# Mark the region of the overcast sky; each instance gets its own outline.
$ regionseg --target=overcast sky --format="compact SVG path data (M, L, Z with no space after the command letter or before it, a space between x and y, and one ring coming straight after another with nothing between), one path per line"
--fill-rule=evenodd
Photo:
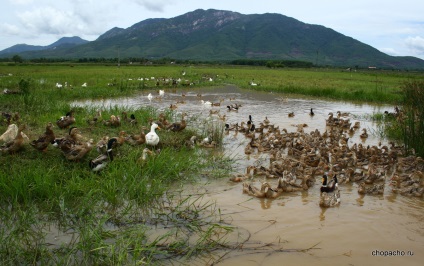
M197 9L215 9L233 11L243 14L253 14L276 13L288 16L309 24L316 24L331 28L338 32L372 46L385 53L398 56L414 56L424 59L424 0L350 0L346 1L340 0L217 0L210 1L192 0L1 0L0 23L0 51L15 44L48 45L63 37L77 36L90 41L94 40L100 35L114 27L127 28L138 22L150 18L172 18Z

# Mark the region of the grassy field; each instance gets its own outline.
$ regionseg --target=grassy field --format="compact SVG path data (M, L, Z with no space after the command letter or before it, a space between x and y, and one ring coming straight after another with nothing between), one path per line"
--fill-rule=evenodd
M169 194L170 188L174 191L182 190L187 182L195 182L199 175L217 179L226 175L231 167L231 160L211 156L207 151L185 145L192 135L203 137L210 132L188 130L178 133L161 131L161 153L147 158L144 163L137 163L145 146L135 147L124 145L115 150L115 159L101 174L93 173L88 166L88 161L97 155L94 150L79 162L68 162L59 149L49 146L46 152L37 151L28 145L17 154L0 154L0 236L0 262L4 265L29 264L102 264L107 265L152 263L162 260L189 258L225 245L224 236L233 229L221 221L219 213L212 204L202 202L201 195L182 199L177 193ZM193 87L216 86L224 84L234 84L240 87L337 99L377 102L398 103L402 100L401 87L405 82L422 79L423 73L368 71L349 72L337 70L315 69L305 70L218 66L127 66L79 65L0 65L0 89L15 93L0 94L0 111L12 114L18 112L21 118L15 123L27 125L25 131L31 141L43 133L47 122L54 122L69 111L72 100L129 96L143 90L173 87L172 79L179 81L177 88L189 83ZM141 125L148 126L149 120L159 118L157 111L149 108L131 109L112 107L101 112L104 119L112 115L120 115L125 111L136 115L138 122L136 127L124 122L117 129L101 125L87 125L86 120L95 114L94 108L75 108L76 124L84 136L97 142L103 136L117 136L121 130L130 134L139 133ZM57 230L62 237L57 243L51 239L51 230ZM170 110L164 114L171 121L180 119ZM68 131L54 128L57 137L65 136ZM0 126L0 132L5 132L7 124L3 116ZM152 236L152 228L163 231L160 235ZM62 88L57 88L56 83L62 84ZM252 87L248 82L257 83Z

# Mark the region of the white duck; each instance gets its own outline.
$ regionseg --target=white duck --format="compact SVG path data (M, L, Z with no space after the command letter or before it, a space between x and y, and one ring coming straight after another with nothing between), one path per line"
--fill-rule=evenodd
M160 139L156 132L155 131L156 129L160 129L160 127L155 123L154 122L151 126L151 129L149 133L145 135L146 143L147 145L154 146L154 147L158 144Z
M149 100L150 102L153 98L153 97L151 93L149 93L147 97Z
M8 143L9 142L15 139L18 133L18 126L15 124L10 124L7 129L0 137L0 142ZM29 143L29 139L27 135L22 132L21 133L21 134L24 139L24 143Z

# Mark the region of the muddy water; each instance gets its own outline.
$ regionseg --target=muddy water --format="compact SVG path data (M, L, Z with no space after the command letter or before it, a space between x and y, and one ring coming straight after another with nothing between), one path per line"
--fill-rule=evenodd
M243 248L226 254L217 254L223 257L218 265L293 265L299 263L303 265L398 265L421 265L424 260L424 200L415 198L409 198L393 194L387 186L383 196L362 196L358 194L356 184L341 185L341 203L338 207L323 209L319 207L319 184L307 191L285 194L275 200L254 198L242 193L242 185L222 179L205 181L201 186L193 187L193 191L203 190L206 194L206 199L215 201L228 222L237 227L237 231L229 237L229 241L243 244ZM364 143L359 137L360 131L349 139L349 145L356 143L374 145L381 141L384 145L387 141L377 136L377 125L367 120L367 116L376 112L393 111L393 106L382 106L287 97L282 94L244 90L229 86L224 88L166 91L164 97L149 100L146 94L135 97L97 102L80 102L75 104L92 104L101 106L122 105L137 108L143 106L150 106L163 110L179 101L185 102L177 105L176 113L186 112L191 116L197 115L208 117L210 110L219 110L221 115L226 115L229 124L248 120L248 116L252 114L253 122L258 124L266 117L274 124L291 131L296 131L296 124L306 123L305 133L315 130L325 131L325 120L330 112L348 112L352 122L361 121L361 127L369 130L370 136ZM267 154L253 154L247 157L244 153L244 147L248 140L242 135L235 135L231 132L224 138L224 153L238 159L234 169L235 174L244 172L246 166L251 164L268 166ZM228 112L226 106L235 103L243 105L238 112ZM202 105L198 93L204 101L218 102L223 99L220 107ZM373 256L374 251L384 252L395 251L397 256ZM315 116L309 117L309 108L313 108ZM288 118L288 112L294 112L294 118ZM159 96L157 91L152 91L153 97ZM257 184L263 180L262 176L256 179Z

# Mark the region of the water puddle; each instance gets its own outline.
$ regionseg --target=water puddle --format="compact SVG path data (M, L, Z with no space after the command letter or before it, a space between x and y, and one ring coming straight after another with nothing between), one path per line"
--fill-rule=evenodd
M207 199L215 201L222 214L230 217L231 224L241 229L240 238L247 239L240 248L223 256L219 265L274 265L287 264L292 265L296 263L320 265L371 265L384 262L385 265L399 265L404 262L410 265L421 265L424 258L424 240L423 213L424 203L422 199L406 197L392 193L388 185L383 196L358 195L358 185L354 183L340 185L342 203L337 207L326 209L319 207L319 181L307 191L287 193L275 199L258 199L242 193L242 184L232 182L228 179L210 180L200 186L184 188L189 192L203 190ZM303 131L308 132L318 129L321 133L326 130L325 120L331 111L336 116L338 111L348 113L352 124L359 120L361 129L366 128L370 136L365 140L360 138L359 130L347 140L350 147L355 143L367 145L387 144L387 140L379 138L377 125L366 118L374 113L388 111L393 113L393 106L383 105L356 104L344 102L288 97L282 94L244 90L231 86L217 88L165 90L165 94L160 98L158 91L151 91L135 97L110 100L76 102L74 105L92 105L100 107L107 107L117 105L137 108L149 106L165 111L172 105L176 105L175 113L187 113L189 117L208 118L213 111L215 120L225 115L227 124L242 123L251 115L256 126L266 118L274 125L289 132L296 132L298 124L307 124ZM248 165L269 166L269 156L265 153L244 154L244 147L250 140L243 135L230 132L224 137L224 151L227 155L238 159L233 172L244 172ZM372 256L374 251L403 251L406 255L388 257ZM226 105L241 105L237 112L228 110ZM201 100L219 104L219 106L205 105ZM256 177L255 182L259 183L264 181L264 177ZM198 126L193 118L188 126ZM315 115L309 116L311 107ZM154 97L149 101L148 93ZM294 117L287 116L293 111ZM406 252L413 252L412 256Z

